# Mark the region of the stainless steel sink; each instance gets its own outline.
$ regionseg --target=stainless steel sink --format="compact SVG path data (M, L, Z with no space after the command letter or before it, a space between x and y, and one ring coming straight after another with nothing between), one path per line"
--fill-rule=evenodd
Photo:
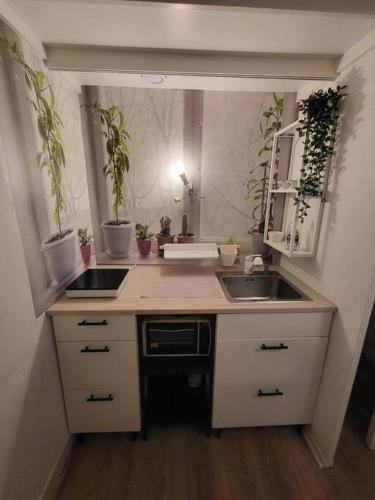
M278 302L301 301L306 301L311 300L281 275L275 271L265 273L261 272L256 272L249 275L238 272L218 272L217 276L221 286L227 298L231 302L257 301L268 302Z

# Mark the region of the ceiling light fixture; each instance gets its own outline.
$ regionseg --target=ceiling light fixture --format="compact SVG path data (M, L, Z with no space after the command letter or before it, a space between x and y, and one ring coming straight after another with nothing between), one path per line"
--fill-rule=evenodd
M148 83L155 84L160 84L164 82L166 78L167 77L163 75L151 74L142 74L141 76L144 81Z

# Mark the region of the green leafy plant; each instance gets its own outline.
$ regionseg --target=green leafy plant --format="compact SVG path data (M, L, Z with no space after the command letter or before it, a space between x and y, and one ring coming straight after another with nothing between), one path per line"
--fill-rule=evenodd
M92 234L91 236L88 232L88 228L80 228L78 229L78 233L79 245L82 246L80 247L85 246L90 243L93 239Z
M50 83L47 77L43 72L35 70L28 65L25 60L22 52L18 47L16 43L10 43L5 37L0 34L0 39L7 43L11 55L23 68L25 81L28 88L33 93L33 98L28 98L28 101L37 115L37 127L41 142L41 150L39 158L39 164L42 169L46 169L50 180L50 192L55 201L54 208L54 221L58 226L59 232L55 237L50 240L63 238L68 231L63 232L61 226L61 213L64 209L63 186L63 176L62 171L65 164L65 159L64 146L61 131L62 126L62 121L56 109L56 103L54 93Z
M160 230L160 235L167 236L171 235L170 234L171 228L171 222L172 222L171 218L167 216L163 216L160 220L161 229Z
M154 234L149 230L150 226L148 225L143 225L139 223L137 223L135 228L136 230L136 238L140 240L147 240L151 239Z
M102 134L105 138L106 144L107 161L103 169L105 177L109 176L112 182L113 210L115 217L116 226L124 222L119 220L119 208L124 204L123 188L125 171L128 172L130 167L129 160L129 151L127 145L127 140L130 140L130 136L124 125L124 117L122 111L116 106L112 106L108 108L103 108L96 102L93 104L86 104L85 106L93 109L93 111L98 113L100 117L100 122L103 127Z
M239 243L236 237L232 235L230 236L229 236L225 242L226 245L238 245Z
M322 196L327 167L331 158L334 153L334 146L338 122L340 114L340 107L342 99L345 95L344 90L347 86L337 86L336 89L329 88L327 91L319 90L313 93L306 99L301 100L297 106L297 111L302 114L302 119L299 121L300 125L297 129L299 136L304 138L304 152L302 156L302 162L300 182L297 188L297 194L295 198L295 204L299 204L298 211L298 217L301 223L303 223L310 207L309 198L317 198Z
M270 165L274 134L281 128L283 107L283 98L273 93L274 104L262 113L262 118L260 124L260 131L263 142L261 149L257 152L260 162L250 173L246 186L248 191L246 199L255 203L252 213L252 218L257 222L249 229L249 233L257 232L262 233L264 232L267 199L268 190L272 181L269 177L270 173Z

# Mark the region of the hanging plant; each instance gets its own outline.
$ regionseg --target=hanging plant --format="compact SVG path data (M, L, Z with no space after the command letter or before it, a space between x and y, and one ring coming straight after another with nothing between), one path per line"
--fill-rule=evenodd
M39 157L39 164L42 169L46 169L50 180L50 192L55 201L53 214L55 223L58 225L59 232L49 240L51 242L62 238L72 230L62 231L61 224L61 213L64 209L63 186L63 177L62 170L65 165L65 157L64 148L61 131L62 125L61 119L56 109L54 92L49 82L47 77L43 72L32 69L26 62L22 52L18 47L16 43L10 43L5 37L0 34L0 39L7 43L11 55L23 68L25 81L28 88L33 94L34 98L27 100L35 111L37 118L37 127L41 142L42 148Z
M99 114L101 124L104 128L101 133L105 138L106 143L107 161L103 168L103 172L105 177L109 176L112 182L113 210L115 217L115 225L121 225L124 221L119 221L119 210L124 201L123 196L124 173L129 171L129 152L126 141L131 138L124 125L124 116L120 109L116 106L112 106L108 108L103 108L96 102L93 104L86 104L85 107L91 108Z
M301 125L297 129L299 136L304 138L304 152L302 156L302 162L300 182L297 188L297 194L295 198L295 204L299 204L298 217L301 223L303 223L310 207L309 198L318 198L322 196L326 171L334 151L334 145L340 110L340 105L342 100L345 95L344 90L346 86L337 86L336 89L329 88L327 91L319 90L313 93L306 99L300 101L297 106L297 111L302 114L302 119L298 121Z
M262 118L260 124L260 131L262 142L262 147L258 152L259 164L250 172L250 176L246 185L248 191L246 199L255 203L252 213L252 218L258 221L249 229L249 233L257 232L264 233L264 228L266 211L267 195L270 184L269 173L270 175L270 163L274 134L281 128L281 124L283 108L283 98L273 93L273 97L274 103L262 113Z

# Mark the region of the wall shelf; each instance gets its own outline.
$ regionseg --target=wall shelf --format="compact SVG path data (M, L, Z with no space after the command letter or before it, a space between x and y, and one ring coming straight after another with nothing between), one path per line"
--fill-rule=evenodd
M298 216L300 203L295 201L297 190L293 188L285 189L272 188L268 190L264 237L264 243L288 257L315 257L317 248L321 223L326 196L331 159L329 160L324 177L321 196L317 198L310 198L309 202L311 206L303 223L299 221ZM275 133L273 143L271 159L270 179L275 185L277 180L291 180L300 182L301 171L304 149L304 143L302 138L300 139L297 129L300 125L299 121L296 121ZM289 250L285 246L285 241L277 242L270 241L268 234L271 230L282 231L284 241L287 234L290 233L290 241L294 243L296 236L298 236L298 245L296 249L292 243Z

